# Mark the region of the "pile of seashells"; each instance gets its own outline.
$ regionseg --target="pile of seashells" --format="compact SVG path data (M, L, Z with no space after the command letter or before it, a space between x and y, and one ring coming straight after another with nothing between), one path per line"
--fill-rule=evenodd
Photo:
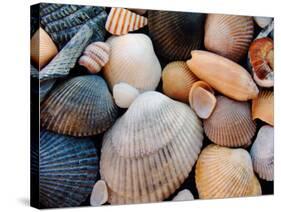
M55 4L44 3L31 10L31 79L40 81L40 149L32 151L32 156L38 159L39 172L33 170L32 174L39 175L39 201L43 208L87 205L144 203L168 200L185 200L254 196L274 192L267 189L273 187L274 145L274 112L273 29L273 19L260 17L161 11ZM34 88L33 95L38 95Z

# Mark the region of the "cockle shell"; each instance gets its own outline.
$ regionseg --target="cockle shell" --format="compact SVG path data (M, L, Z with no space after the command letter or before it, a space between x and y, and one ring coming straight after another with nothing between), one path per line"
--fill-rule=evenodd
M258 119L259 119L273 126L274 124L274 92L270 90L261 90L257 98L252 100L252 116L253 120Z
M43 130L40 134L39 171L39 200L42 205L47 208L80 206L90 194L97 177L98 171L98 158L96 148L93 140L88 138L77 138L58 134Z
M261 127L251 149L251 155L255 172L259 175L259 177L268 181L273 181L274 177L274 129L273 127L269 125L264 125L266 126Z
M250 106L248 102L241 102L233 100L223 96L217 96L217 104L212 114L208 119L204 120L204 129L206 134L210 140L219 145L229 147L237 147L246 146L251 143L251 138L255 135L256 127L254 122L251 117L251 111Z
M188 189L185 189L179 192L178 193L173 199L172 201L185 201L194 200L194 198L192 194Z
M108 193L106 183L102 180L98 180L95 184L93 188L92 193L90 198L90 202L91 206L99 206L107 202L108 198Z
M113 97L117 105L122 108L128 108L135 99L139 95L139 91L135 88L126 83L119 83L113 86Z
M47 129L58 133L75 136L92 136L103 132L113 124L118 115L117 106L116 106L104 80L100 76L94 75L87 75L85 76L79 76L66 81L53 90L41 105L41 111L40 115L41 121L41 125Z
M212 87L216 90L225 95L236 100L240 101L244 101L258 97L257 96L259 91L255 83L249 73L241 66L228 59L210 52L199 50L195 50L191 52L192 58L186 62L191 71L200 79L208 83Z
M265 37L267 38L260 38L253 41L249 49L249 61L251 66L251 70L253 74L253 77L257 84L262 87L272 87L274 84L274 67L273 63L274 58L273 41L272 39Z
M158 54L170 61L179 60L187 60L190 56L191 50L198 49L203 45L204 33L204 27L205 15L197 13L178 12L164 11L152 11L148 11L148 22L149 34L152 40L156 50Z
M198 79L190 70L187 65L184 61L174 61L165 66L162 73L163 89L164 94L165 94L171 98L181 101L185 103L188 102L189 94L192 84L198 80Z
M250 44L253 38L254 30L254 25L252 17L232 15L214 14L208 14L205 25L205 31L204 44L206 49L236 62L238 62L242 57L246 55Z
M159 61L154 52L153 48L152 43L149 37L144 34L137 33L139 34L130 34L119 36L112 36L106 41L111 47L110 61L104 66L103 72L104 76L108 83L111 89L112 89L114 85L120 82L124 82L129 84L139 90L140 92L150 90L155 90L160 80L161 76L161 67Z
M100 171L101 177L107 184L109 192L109 202L112 204L141 203L160 201L170 196L183 182L188 176L196 160L202 146L203 134L201 123L195 114L186 104L173 100L166 96L160 93L152 91L141 93L131 105L125 114L119 119L115 123L105 134L103 138L103 145L101 151Z
M106 22L105 27L107 31L114 35L123 35L129 33L127 32L135 31L147 25L147 18L123 8L111 8L111 10L109 14Z
M40 27L35 33L32 38L30 44L31 44L30 48L31 52L31 57L32 63L33 61L38 68L39 66L39 70L49 62L58 52L56 45L54 43L47 33Z
M79 60L79 64L87 68L89 72L94 74L99 72L104 65L109 61L110 49L110 45L106 43L102 42L95 42L86 47L86 48Z
M270 24L273 20L273 18L269 17L261 17L255 16L254 19L258 26L262 28L264 28Z
M237 197L254 196L261 195L261 188L259 182L254 174L251 158L249 154L246 150L242 149L233 149L212 144L203 149L200 155L196 165L195 174L196 185L199 195L200 200L201 199L226 198Z
M216 105L216 97L214 96L214 92L213 90L206 82L202 81L198 81L194 83L193 84L190 90L189 99L189 103L191 107L196 113L200 118L205 119L209 118L209 117L212 113Z

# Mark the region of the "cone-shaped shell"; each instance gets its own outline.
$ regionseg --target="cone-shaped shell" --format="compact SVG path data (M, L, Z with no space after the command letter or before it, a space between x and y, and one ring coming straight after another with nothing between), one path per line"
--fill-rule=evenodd
M264 28L270 24L273 20L273 18L269 17L259 17L258 16L254 17L254 19L255 21L259 27Z
M152 43L149 37L144 34L126 34L128 35L117 36L113 36L109 38L106 42L111 46L111 51L110 58L109 62L105 65L103 73L111 89L112 89L114 85L120 82L125 82L138 89L140 92L148 90L155 90L160 80L161 76L161 67L159 61L154 52L153 48Z
M257 98L252 100L252 116L253 120L258 119L259 119L273 126L274 124L274 92L269 90L261 90Z
M229 147L239 147L251 144L251 139L255 134L256 126L253 120L252 122L250 105L246 102L238 102L223 96L217 96L217 104L212 114L208 119L204 120L204 129L206 134L210 140L219 145Z
M105 133L101 154L100 171L102 180L105 180L109 190L109 202L113 204L140 203L160 201L170 196L183 182L189 174L196 160L202 146L203 132L200 121L195 114L186 104L175 101L160 93L151 91L140 94L122 117L116 121L112 128Z
M198 49L202 46L204 37L204 27L205 15L197 13L178 12L164 11L154 11L150 10L152 11L148 11L148 22L149 34L152 39L156 52L163 57L170 61L179 60L187 60L190 56L191 50Z
M255 176L253 171L251 158L249 154L246 150L242 149L233 149L216 145L211 144L204 149L201 153L197 162L195 171L195 175L196 185L199 195L199 199L227 198L235 197L254 196L261 195L261 188L259 182Z
M113 97L117 105L122 108L128 108L135 99L139 95L139 91L135 88L126 83L119 83L113 86Z
M173 199L172 201L185 201L194 200L194 198L192 194L188 189L185 189L179 192L178 193Z
M216 90L225 95L236 100L241 101L245 101L257 97L259 91L257 87L250 74L241 66L235 63L228 59L212 53L205 51L195 50L191 52L192 58L186 62L191 71L200 79L208 83L212 87Z
M265 37L267 38L260 38L253 41L249 49L249 53L248 54L253 75L253 77L257 84L262 87L272 87L274 84L274 59L273 40L269 38Z
M79 64L87 68L89 72L94 74L99 72L104 65L109 61L110 49L110 48L109 44L102 42L95 42L86 47L86 48L79 60Z
M232 15L214 14L208 14L205 25L205 33L204 42L205 48L217 54L225 57L236 62L238 62L242 57L246 55L250 44L253 38L254 30L254 25L252 17Z
M94 141L88 138L77 138L58 134L43 130L40 134L40 142L39 165L40 169L39 174L39 200L42 205L47 208L62 207L69 207L80 206L86 199L90 195L98 173L98 159L97 152L95 148Z
M107 31L114 35L123 35L129 33L127 32L135 31L147 25L147 18L133 12L129 10L122 8L111 8L111 10L108 16L105 27Z
M102 180L98 180L95 184L92 191L90 199L90 204L93 206L98 206L103 204L107 202L108 198L108 193L106 183Z
M41 121L41 125L49 130L63 134L75 136L91 136L103 132L112 125L117 117L117 106L116 106L104 80L100 76L92 75L87 75L85 76L75 77L61 84L55 89L54 89L41 105L41 111L40 115Z
M48 34L40 27L35 33L32 38L31 41L31 48L30 46L31 53L31 57L32 63L33 61L38 68L39 66L39 70L49 62L58 52L56 45L54 43Z
M198 79L190 70L187 65L184 61L175 61L170 63L164 68L162 73L163 89L164 94L176 100L177 100L181 101L185 103L188 102L189 94L192 84L198 80Z

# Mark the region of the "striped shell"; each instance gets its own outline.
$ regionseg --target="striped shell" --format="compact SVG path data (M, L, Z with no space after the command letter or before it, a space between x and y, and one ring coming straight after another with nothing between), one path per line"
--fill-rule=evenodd
M99 72L102 68L109 60L110 51L110 47L109 44L102 42L95 42L86 47L86 48L79 60L79 64L82 66L86 67L89 72L94 74Z
M225 95L236 100L240 101L244 101L258 97L257 96L259 91L257 87L250 74L243 67L236 63L228 59L210 52L199 50L195 50L191 52L192 58L186 62L191 71L200 79L208 83L212 87L216 90Z
M252 17L232 15L212 14L208 14L205 25L205 31L204 44L206 49L236 62L240 61L246 54L248 50L250 44L253 38L254 30L254 25Z
M139 91L135 88L126 83L119 83L113 86L113 97L117 105L122 108L128 108L137 97L139 95Z
M110 61L104 66L103 72L104 76L108 83L111 89L112 89L115 84L122 82L129 84L139 90L140 92L150 90L155 90L160 80L161 76L161 67L158 59L155 54L150 38L144 34L126 34L128 35L116 36L112 36L106 41L111 47Z
M261 17L255 16L254 19L258 26L262 28L264 28L270 24L273 20L273 18L269 17Z
M205 15L203 14L182 12L158 11L154 11L150 10L152 11L148 11L148 22L149 34L152 39L153 43L158 54L170 61L179 60L186 60L190 58L190 54L191 50L198 49L202 46L204 37L204 27Z
M77 138L61 135L43 130L40 134L40 151L39 158L40 156L39 165L40 169L39 172L39 200L42 205L47 208L80 206L81 203L84 202L89 195L96 180L98 172L98 159L97 152L95 148L94 141L88 138Z
M185 189L181 191L177 193L177 194L173 199L172 201L187 201L194 200L193 194L187 189Z
M111 8L111 10L109 14L106 22L105 27L107 31L114 35L123 35L129 33L127 32L135 31L147 25L147 18L137 14L129 10L122 8Z
M32 38L31 41L30 52L31 50L31 59L38 68L39 66L39 70L47 64L58 52L56 45L54 43L47 33L40 27L35 33Z
M105 133L103 140L103 145L101 151L100 171L101 179L105 180L109 191L109 202L112 204L143 203L159 201L163 200L175 192L188 176L196 160L202 146L203 132L200 121L190 108L186 104L175 101L164 95L158 92L150 91L142 94L135 100L124 115L116 121L112 128Z
M246 146L251 143L251 139L255 135L256 127L255 123L252 121L250 105L246 102L241 102L235 101L223 96L217 96L217 104L212 114L208 119L204 120L204 129L206 134L210 140L219 145L229 147L237 147Z
M257 98L252 100L252 116L253 120L258 119L259 119L273 126L274 124L274 92L269 90L261 90Z
M52 90L50 94L41 105L41 111L40 115L41 121L41 125L45 128L52 131L63 134L75 136L92 136L103 132L112 125L117 117L117 106L116 106L104 80L100 76L94 75L87 75L85 76L75 77L59 85L56 89Z
M165 94L171 98L181 101L185 103L188 102L189 94L192 84L198 80L196 76L191 72L187 65L184 61L174 61L165 66L162 73L163 89L164 94Z
M217 145L211 144L204 149L201 153L197 162L195 171L195 175L196 185L199 195L200 200L201 199L226 198L237 197L254 196L261 195L261 188L258 180L255 176L253 171L251 158L249 154L246 150L242 149L233 149L225 147L221 147Z
M253 165L255 171L259 176L259 177L268 181L273 181L274 177L274 129L273 127L269 125L264 125L266 126L261 127L251 149L251 154Z

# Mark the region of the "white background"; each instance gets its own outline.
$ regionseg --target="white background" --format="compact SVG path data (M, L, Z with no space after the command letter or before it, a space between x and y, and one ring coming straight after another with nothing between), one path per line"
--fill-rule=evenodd
M34 211L35 209L29 206L29 133L30 117L29 106L29 13L29 6L39 1L18 0L6 0L1 2L1 19L0 30L1 28L0 62L0 145L0 211ZM198 200L189 202L165 203L122 206L111 206L95 208L86 208L64 209L64 211L120 211L124 212L154 210L169 211L236 211L276 211L278 207L280 212L280 184L281 180L280 169L281 156L280 115L280 70L280 62L281 58L280 51L280 21L281 7L278 0L205 0L129 0L124 1L116 0L68 0L51 1L52 2L87 4L102 6L111 6L130 7L187 11L202 12L216 12L220 13L275 16L275 71L275 117L275 195L253 198L248 198L217 200Z

